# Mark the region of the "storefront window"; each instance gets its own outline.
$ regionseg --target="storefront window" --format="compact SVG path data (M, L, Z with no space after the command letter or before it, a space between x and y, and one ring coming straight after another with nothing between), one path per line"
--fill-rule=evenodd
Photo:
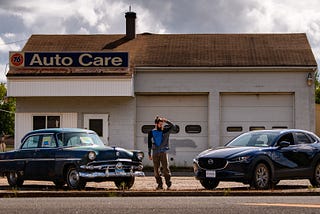
M48 128L60 128L60 116L33 116L33 130L43 129Z

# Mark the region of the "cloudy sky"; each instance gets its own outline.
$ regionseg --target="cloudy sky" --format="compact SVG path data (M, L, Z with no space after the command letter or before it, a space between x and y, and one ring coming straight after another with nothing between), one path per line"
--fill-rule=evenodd
M189 0L68 0L0 0L0 81L6 81L5 76L7 69L9 51L16 51L21 49L31 34L125 34L125 21L124 14L131 4L133 11L137 12L137 32L166 33L270 33L306 32L318 63L320 62L320 0L314 0L231 0L199 0L195 1Z

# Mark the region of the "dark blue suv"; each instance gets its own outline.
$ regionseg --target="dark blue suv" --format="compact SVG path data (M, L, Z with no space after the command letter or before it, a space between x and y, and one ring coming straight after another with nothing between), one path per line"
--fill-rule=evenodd
M199 154L194 160L194 169L195 175L205 189L213 189L217 187L220 181L235 181L242 182L251 186L257 189L266 189L271 188L283 179L309 179L312 185L316 187L320 187L320 139L314 134L310 132L302 130L289 130L266 130L247 132L237 137L222 148L210 149Z

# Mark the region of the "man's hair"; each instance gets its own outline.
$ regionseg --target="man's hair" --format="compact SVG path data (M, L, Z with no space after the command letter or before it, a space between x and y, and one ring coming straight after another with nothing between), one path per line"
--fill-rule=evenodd
M158 116L156 116L155 120L155 124L158 124L159 122L163 122L162 118Z

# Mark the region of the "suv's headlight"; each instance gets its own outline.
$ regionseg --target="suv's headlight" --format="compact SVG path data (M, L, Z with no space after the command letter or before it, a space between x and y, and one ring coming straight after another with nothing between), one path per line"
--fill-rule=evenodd
M88 154L88 159L92 161L96 158L96 153L94 151L90 151Z
M233 158L228 161L230 162L243 162L247 161L250 157L251 156L242 156L234 158Z

